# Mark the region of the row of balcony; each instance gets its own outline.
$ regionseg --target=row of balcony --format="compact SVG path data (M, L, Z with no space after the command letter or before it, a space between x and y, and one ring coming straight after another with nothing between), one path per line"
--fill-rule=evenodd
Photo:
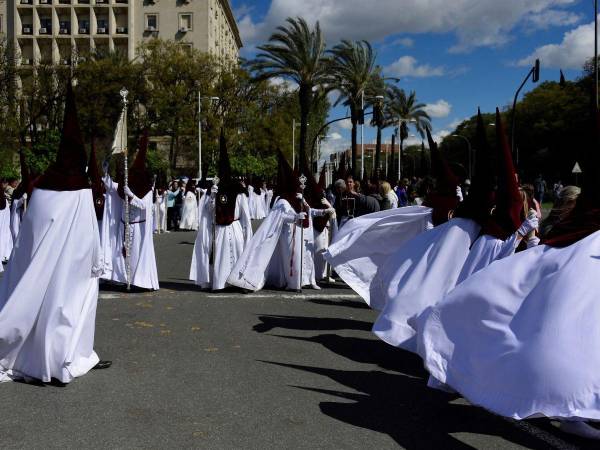
M90 0L37 0L37 4L46 6L47 5L88 5L92 4ZM110 3L109 0L95 0L93 4L100 5L107 5ZM20 0L20 5L34 5L34 0ZM128 4L128 0L114 0L114 3L119 4Z
M59 33L61 35L71 35L71 26L70 22L63 22L60 24ZM38 29L38 35L52 35L52 26L48 25L47 26L43 26ZM107 25L99 22L95 34L109 34ZM24 25L22 27L22 35L33 35L33 29L32 25ZM90 30L89 26L80 26L78 30L78 34L83 35L90 35ZM128 27L116 27L116 34L128 34Z

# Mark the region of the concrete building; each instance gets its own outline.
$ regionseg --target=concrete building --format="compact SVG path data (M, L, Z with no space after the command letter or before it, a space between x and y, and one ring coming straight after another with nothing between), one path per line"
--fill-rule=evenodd
M190 47L225 58L236 59L242 44L236 22L228 0L0 0L0 14L5 23L3 29L9 39L14 42L20 59L18 65L48 64L69 65L73 54L85 54L96 49L103 51L118 51L133 59L138 45L145 40L156 38L175 41L186 47Z
M5 37L7 22L7 7L6 0L0 0L0 40L1 40Z

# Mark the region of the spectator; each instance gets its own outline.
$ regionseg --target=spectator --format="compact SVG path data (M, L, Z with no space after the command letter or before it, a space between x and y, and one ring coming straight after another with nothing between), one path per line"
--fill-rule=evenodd
M542 217L541 206L534 196L534 186L531 184L525 184L520 187L526 193L528 205L530 209L534 209L536 211L536 215L539 221Z
M168 224L167 228L170 230L179 230L180 210L182 200L182 193L176 180L171 183L171 188L167 195L167 216ZM179 207L177 206L176 201L179 196Z
M534 188L534 195L535 199L539 202L540 206L543 203L544 197L547 187L546 182L543 178L542 174L539 174L537 178L535 179L533 184Z
M560 196L560 192L562 191L563 187L561 180L559 180L554 184L553 189L553 201L556 202L559 200Z
M403 207L408 205L408 197L407 190L408 180L406 179L402 179L404 180L399 180L397 186L395 190L396 197L398 198L398 205L399 207Z
M387 209L397 208L399 203L397 196L392 189L390 184L386 181L381 183L380 192L384 200L386 208L382 203L381 208L382 210Z

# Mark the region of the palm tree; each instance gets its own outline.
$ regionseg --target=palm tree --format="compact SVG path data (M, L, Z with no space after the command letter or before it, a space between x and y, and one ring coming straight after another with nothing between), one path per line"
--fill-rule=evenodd
M363 94L372 94L375 80L379 78L380 69L375 65L376 54L368 41L353 41L344 40L329 51L332 56L330 84L340 93L335 105L342 103L350 109L350 117L352 125L352 138L351 157L352 171L356 172L357 162L357 127L361 114Z
M386 107L384 113L387 126L399 124L399 129L396 127L399 136L400 146L398 158L401 165L401 160L404 141L409 137L409 124L412 124L421 137L424 138L427 129L431 130L431 118L425 110L425 104L419 103L416 97L416 93L413 91L407 96L404 90L396 86L388 85L386 91Z
M329 60L325 53L325 44L318 21L312 30L303 18L286 18L287 26L279 26L269 39L268 43L258 47L259 53L250 65L251 69L258 72L257 80L263 80L278 77L289 79L295 82L298 86L298 94L300 110L300 147L299 156L301 166L306 159L307 149L307 120L312 107L313 99L313 87L327 84Z

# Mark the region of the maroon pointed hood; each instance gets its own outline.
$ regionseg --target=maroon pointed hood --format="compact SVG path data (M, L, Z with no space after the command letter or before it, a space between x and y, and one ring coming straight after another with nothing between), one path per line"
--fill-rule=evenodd
M146 161L149 139L148 131L146 128L141 137L139 143L139 149L137 153L133 164L129 170L128 177L128 185L131 190L138 198L142 199L152 190L153 184L153 179L147 167Z
M67 90L62 132L60 144L55 162L49 167L36 184L37 188L58 191L72 191L91 188L86 170L87 162L87 157L80 129L77 113L75 99L71 83L71 80L67 84Z
M98 167L95 143L95 140L92 136L90 154L88 164L88 168L87 172L91 182L92 191L97 219L101 220L103 216L104 205L105 201L104 195L106 191Z
M25 192L30 196L32 192L33 188L32 178L25 156L23 149L20 149L19 152L20 168L21 176L21 181L17 187L13 192L12 199L15 200L20 199Z

